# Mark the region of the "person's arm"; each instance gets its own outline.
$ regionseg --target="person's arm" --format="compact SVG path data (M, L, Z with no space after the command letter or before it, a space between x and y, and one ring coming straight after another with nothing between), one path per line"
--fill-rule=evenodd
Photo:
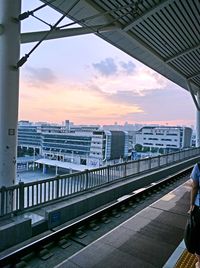
M189 212L190 212L194 209L195 199L198 192L198 190L199 186L198 181L192 179L192 186L190 198L190 208Z

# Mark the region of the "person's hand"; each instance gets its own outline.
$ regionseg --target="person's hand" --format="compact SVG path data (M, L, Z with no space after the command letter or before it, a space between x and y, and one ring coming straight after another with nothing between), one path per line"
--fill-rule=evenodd
M194 209L194 205L191 205L189 210L188 213L188 214L192 214L191 213Z

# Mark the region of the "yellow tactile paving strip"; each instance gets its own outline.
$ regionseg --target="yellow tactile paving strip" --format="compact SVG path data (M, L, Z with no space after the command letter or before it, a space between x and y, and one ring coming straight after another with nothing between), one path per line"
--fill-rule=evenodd
M178 260L175 266L173 267L176 268L195 268L195 264L197 261L196 257L194 256L196 255L191 254L186 250L184 250L182 254Z

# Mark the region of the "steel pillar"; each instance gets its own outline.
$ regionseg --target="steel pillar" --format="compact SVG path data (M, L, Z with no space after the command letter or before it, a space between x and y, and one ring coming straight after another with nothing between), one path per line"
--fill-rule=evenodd
M10 186L15 184L16 172L16 156L17 134L18 110L19 80L19 71L15 67L19 59L20 47L20 23L16 19L21 11L21 0L0 0L0 23L1 27L0 36L0 186Z
M198 108L196 111L196 147L200 147L200 111ZM197 101L199 108L200 106L200 93L198 90L197 95Z

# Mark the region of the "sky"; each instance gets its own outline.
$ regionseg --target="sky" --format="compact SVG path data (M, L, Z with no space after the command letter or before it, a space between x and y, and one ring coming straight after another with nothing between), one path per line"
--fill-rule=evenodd
M20 68L20 87L19 120L40 121L60 123L67 119L76 124L98 124L102 125L115 123L122 124L127 123L174 125L185 125L190 126L195 124L195 106L189 93L136 60L93 34L89 34L83 36L69 37L57 40L45 41L31 54L27 62ZM23 21L21 27L21 32L48 30L50 28L34 18L30 17ZM60 14L48 7L33 13L52 25L59 19ZM22 0L22 11L31 10L41 5L41 2L37 0ZM21 45L21 57L30 51L36 43ZM60 25L68 23L69 19L65 19Z

